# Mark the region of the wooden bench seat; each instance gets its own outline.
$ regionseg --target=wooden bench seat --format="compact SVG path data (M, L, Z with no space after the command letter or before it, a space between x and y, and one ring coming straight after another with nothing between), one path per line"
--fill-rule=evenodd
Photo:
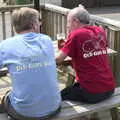
M61 112L56 116L50 120L74 120L75 118L76 120L82 120L80 119L82 116L87 116L91 114L98 112L99 113L100 111L109 110L110 111L117 107L120 105L120 88L117 88L115 89L115 92L112 97L110 97L110 98L101 102L96 104L84 104L79 102L73 102L73 101L64 101L62 102L62 109L61 109ZM2 88L2 89L0 89L0 96L3 96L3 95L7 90L10 89L10 87L7 87L7 88ZM5 114L0 114L0 120L8 120ZM118 113L116 113L116 111L115 112L114 111L112 113L114 112L114 115L116 117L114 120L117 120L116 118L118 118L118 116L117 117ZM108 119L108 116L106 120L113 120L112 118L113 118L113 115L112 116L109 116L109 118L111 117L111 119ZM100 120L103 120L103 119L100 119ZM111 115L111 114L110 114ZM91 119L90 119L91 120ZM119 120L119 119L118 120Z
M67 101L62 102L62 109L60 114L55 118L52 120L69 120L73 118L78 118L78 117L87 115L93 113L105 110L109 110L113 108L118 107L120 104L120 88L116 88L114 95L108 99L96 104L84 104L79 102Z

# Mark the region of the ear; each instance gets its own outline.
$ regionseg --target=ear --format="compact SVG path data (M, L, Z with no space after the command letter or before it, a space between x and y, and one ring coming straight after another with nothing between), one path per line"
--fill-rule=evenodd
M80 22L77 18L75 21L76 21L77 25L81 23Z
M36 28L35 24L33 22L32 27L32 29L35 30Z
M73 22L74 26L77 27L80 25L80 21L77 19L76 18Z

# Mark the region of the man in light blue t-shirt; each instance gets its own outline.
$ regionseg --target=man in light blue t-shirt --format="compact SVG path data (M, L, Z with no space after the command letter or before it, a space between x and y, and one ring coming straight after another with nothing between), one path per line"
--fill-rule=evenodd
M7 97L5 97L3 101L4 103L5 111L12 117L16 119L36 120L39 119L48 117L55 114L60 108L61 102L61 98L59 90L58 85L56 70L56 64L54 58L54 51L53 49L52 42L49 36L42 34L39 33L40 22L39 21L39 13L35 10L31 8L26 8L24 7L14 11L12 15L12 20L14 29L16 32L18 34L0 43L0 69L4 66L8 67L9 72L11 76L12 82L12 89L9 93Z

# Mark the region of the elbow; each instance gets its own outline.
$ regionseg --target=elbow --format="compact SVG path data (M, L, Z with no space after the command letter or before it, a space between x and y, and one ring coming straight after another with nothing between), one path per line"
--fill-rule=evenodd
M57 55L55 59L56 59L56 64L58 64L58 65L62 63L64 60L66 56L61 50Z
M63 62L62 61L60 58L56 57L55 60L56 60L56 64L59 65Z

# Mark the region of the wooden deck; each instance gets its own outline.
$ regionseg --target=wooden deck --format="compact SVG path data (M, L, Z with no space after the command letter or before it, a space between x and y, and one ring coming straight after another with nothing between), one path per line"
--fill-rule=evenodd
M9 74L8 74L5 76L0 77L0 88L3 88L11 85L11 82Z

